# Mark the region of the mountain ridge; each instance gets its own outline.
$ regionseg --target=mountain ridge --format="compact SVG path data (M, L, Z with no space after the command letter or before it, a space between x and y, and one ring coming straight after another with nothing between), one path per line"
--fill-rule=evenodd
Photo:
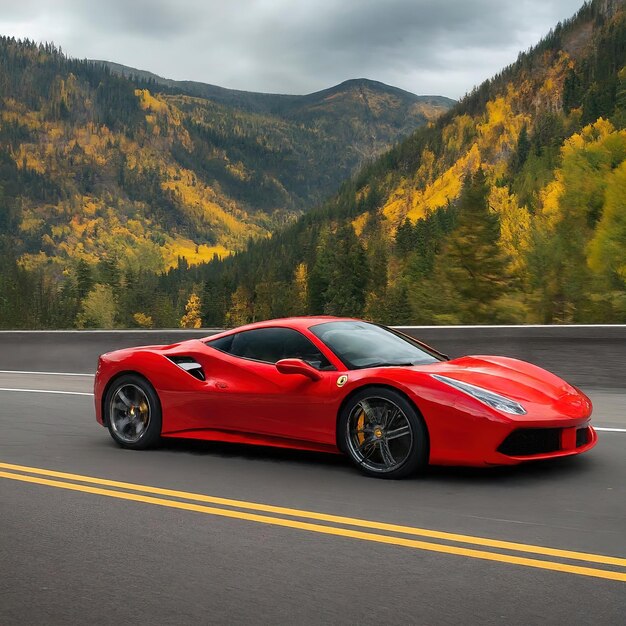
M128 78L137 77L151 80L160 85L192 95L233 105L255 112L285 113L285 108L293 107L301 103L318 101L327 96L355 87L363 87L393 93L410 101L427 103L432 106L449 107L455 104L455 100L443 96L431 95L418 95L400 88L389 85L380 81L364 78L348 79L330 87L304 94L298 94L259 92L227 88L199 81L169 79L154 73L107 60L89 60L94 63L103 65L115 73Z

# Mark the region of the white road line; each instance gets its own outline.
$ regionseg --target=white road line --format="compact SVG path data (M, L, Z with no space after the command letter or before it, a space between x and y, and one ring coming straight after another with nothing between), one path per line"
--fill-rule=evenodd
M0 388L0 391L13 392L36 393L69 395L86 396L93 396L93 393L83 392L66 391L52 390L28 389L16 388Z
M596 431L609 432L621 432L626 433L626 428L617 428L601 427L597 427L593 426Z
M95 374L87 373L75 373L59 372L37 371L26 371L4 370L0 370L0 373L9 374L41 375L77 376L88 377L93 377Z

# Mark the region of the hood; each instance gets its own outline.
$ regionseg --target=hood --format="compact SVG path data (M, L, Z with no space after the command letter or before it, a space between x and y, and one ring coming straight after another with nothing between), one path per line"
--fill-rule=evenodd
M429 369L429 373L435 373L493 391L521 403L525 406L532 404L553 406L565 415L573 417L588 415L591 411L591 402L583 393L557 376L539 367L523 361L506 357L486 356L467 356L445 362L441 362Z

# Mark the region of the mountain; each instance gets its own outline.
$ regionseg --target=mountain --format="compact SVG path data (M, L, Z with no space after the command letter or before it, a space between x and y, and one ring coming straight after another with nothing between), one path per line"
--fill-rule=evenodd
M573 18L557 25L536 47L519 55L518 61L473 90L457 106L398 145L346 182L336 196L268 240L252 242L244 253L189 270L173 270L159 281L159 292L172 295L172 284L200 294L205 325L237 324L251 320L297 313L328 313L364 316L378 321L401 324L626 322L626 13L624 0L596 0L585 4Z
M413 108L411 113L422 114L424 120L432 119L455 104L454 100L441 96L420 96L380 82L363 78L347 80L331 88L305 95L278 94L251 92L224 88L219 86L195 81L181 81L164 78L156 74L109 61L95 60L94 64L100 64L115 74L134 80L150 81L170 91L198 97L250 112L305 120L325 112L332 113L339 102L343 101L357 107L358 111L370 109L375 118L385 117L385 111L379 105L390 104L392 109L401 110L405 115ZM399 124L406 123L398 118Z
M417 128L435 119L454 105L455 101L442 96L421 96L368 79L351 79L331 88L305 95L292 95L246 92L193 81L179 81L163 78L155 74L107 61L94 61L116 74L131 80L144 80L166 90L163 97L189 114L201 107L204 121L224 133L223 126L229 115L236 122L247 120L255 127L268 127L279 136L273 140L287 153L270 171L273 180L279 181L275 189L267 185L260 189L252 186L246 199L255 198L251 203L266 210L281 204L280 194L285 190L291 195L281 201L287 208L301 210L318 204L332 194L345 179L361 165L382 153L398 140L409 135ZM254 161L250 169L263 170L268 164ZM227 176L218 178L222 184L227 184ZM214 109L220 106L220 112L218 120ZM209 102L199 106L199 98ZM221 137L210 137L219 144ZM227 138L232 131L226 130Z
M121 66L67 58L53 46L0 37L0 186L5 207L0 220L0 235L10 239L12 254L24 270L43 271L59 282L63 275L74 275L79 260L93 266L109 256L115 258L120 270L164 270L183 256L191 264L243 248L249 238L262 237L329 196L360 164L375 157L395 141L448 109L451 102L443 98L424 98L372 81L358 79L309 96L279 96L232 91L198 83L177 83L135 70L122 71Z

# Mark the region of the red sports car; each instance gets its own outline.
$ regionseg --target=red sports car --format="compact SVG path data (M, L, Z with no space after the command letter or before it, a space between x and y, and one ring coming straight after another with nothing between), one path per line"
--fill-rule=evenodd
M264 321L234 329L200 340L194 339L167 346L145 346L111 352L100 356L95 382L95 408L98 422L107 427L115 442L127 448L142 449L155 445L163 436L255 444L346 454L367 475L394 478L406 476L428 464L463 465L501 465L578 454L593 447L598 437L590 424L591 402L581 391L540 367L510 358L491 356L469 356L453 359L396 330L360 320L321 316Z

